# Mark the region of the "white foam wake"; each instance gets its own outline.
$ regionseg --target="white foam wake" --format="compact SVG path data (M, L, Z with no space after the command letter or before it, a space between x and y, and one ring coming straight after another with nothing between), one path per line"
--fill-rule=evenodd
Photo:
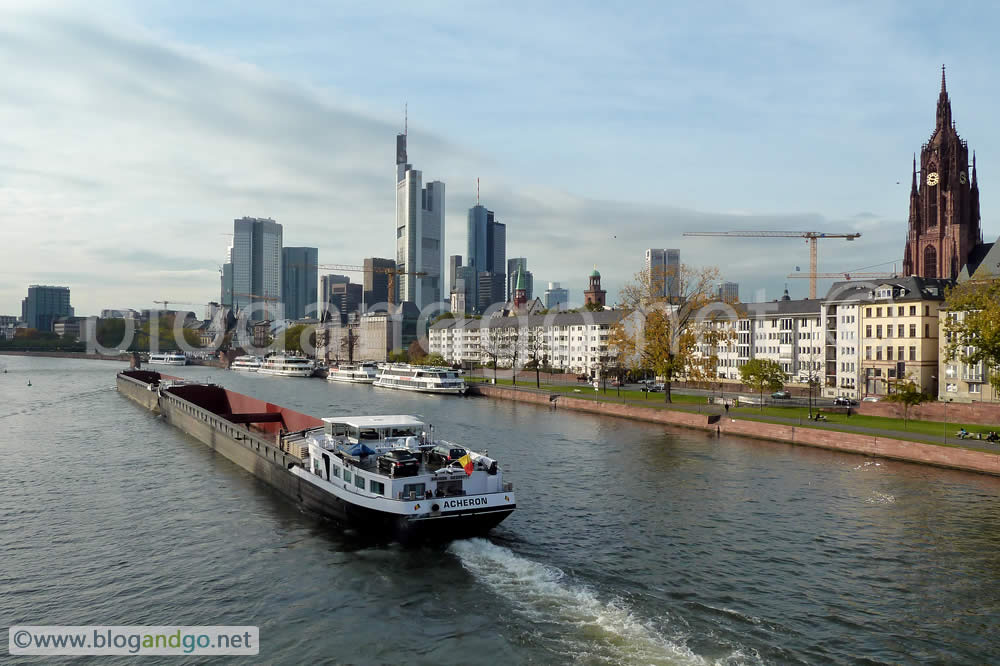
M704 664L709 663L678 641L669 639L648 622L638 619L625 604L618 600L604 601L584 585L570 583L560 569L520 557L510 550L483 539L455 541L449 549L472 575L512 603L515 609L528 620L537 623L552 623L560 626L561 635L548 637L573 659L595 663Z

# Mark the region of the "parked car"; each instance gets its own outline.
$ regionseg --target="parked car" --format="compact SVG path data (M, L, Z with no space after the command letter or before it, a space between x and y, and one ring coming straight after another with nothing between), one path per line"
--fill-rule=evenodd
M468 452L464 448L447 445L437 445L428 452L428 462L434 464L445 466L449 465L451 462L456 461L465 456Z
M392 450L382 455L377 458L377 467L379 472L395 477L416 476L419 471L419 462L413 454L406 450Z
M852 399L845 396L839 396L834 399L833 404L836 406L854 406L858 404L857 401Z
M791 395L788 391L784 390L780 390L771 394L771 399L790 399Z
M879 402L880 398L876 396L868 396L863 398L862 402Z

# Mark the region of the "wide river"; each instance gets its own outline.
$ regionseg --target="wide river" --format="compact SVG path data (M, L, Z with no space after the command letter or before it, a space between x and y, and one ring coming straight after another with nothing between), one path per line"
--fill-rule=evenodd
M308 516L246 472L115 392L116 363L0 356L0 455L0 645L12 624L259 625L262 650L255 663L503 664L908 663L926 662L995 663L1000 647L1000 478L684 430L486 399L426 396L360 386L242 374L200 367L170 368L172 374L207 380L314 415L415 413L434 425L437 436L484 448L501 461L518 494L518 510L488 537L417 549L372 545Z

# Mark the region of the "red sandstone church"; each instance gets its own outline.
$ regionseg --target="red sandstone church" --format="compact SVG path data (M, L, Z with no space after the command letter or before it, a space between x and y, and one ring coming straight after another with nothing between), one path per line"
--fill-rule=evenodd
M984 251L980 221L979 193L974 152L970 167L968 145L957 133L946 88L945 71L942 65L941 87L937 106L936 125L929 141L921 147L919 172L914 161L910 201L909 228L903 263L904 275L930 278L957 278L972 258L973 263Z

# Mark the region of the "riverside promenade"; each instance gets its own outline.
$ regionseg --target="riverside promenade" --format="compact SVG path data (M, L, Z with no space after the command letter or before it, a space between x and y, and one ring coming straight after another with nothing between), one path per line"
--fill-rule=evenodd
M737 435L919 463L996 475L1000 475L1000 446L985 440L948 440L947 423L941 438L918 432L904 432L900 430L842 423L804 422L801 418L752 413L750 409L731 410L728 414L722 406L688 402L668 404L660 401L627 399L581 389L577 392L522 386L496 385L472 382L470 391L472 395L530 403L553 409L567 409L601 415L641 420L702 430L710 433Z

